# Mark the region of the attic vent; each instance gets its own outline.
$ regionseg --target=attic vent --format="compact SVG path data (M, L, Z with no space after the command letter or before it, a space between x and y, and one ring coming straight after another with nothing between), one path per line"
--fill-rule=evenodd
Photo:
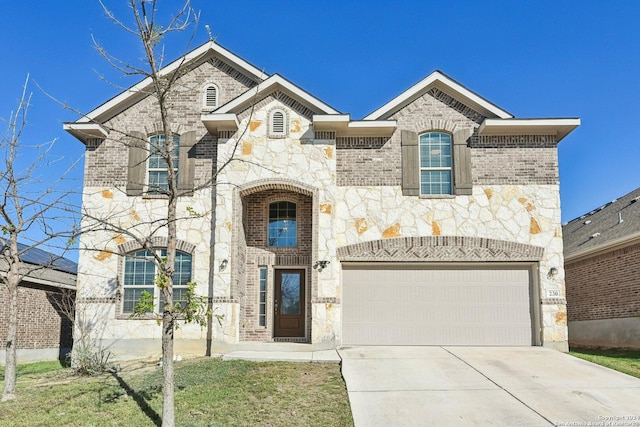
M583 224L587 225L591 223L593 221L589 220L587 220L583 222L585 223Z
M218 89L216 85L211 84L206 87L204 95L204 108L216 108L218 105Z
M590 236L591 239L596 238L600 236L600 233L595 233Z
M635 203L639 201L640 201L640 196L638 196L634 198L629 202L631 203Z
M285 125L286 117L284 111L280 110L276 110L271 113L270 122L270 135L275 136L281 136L286 134L285 130Z

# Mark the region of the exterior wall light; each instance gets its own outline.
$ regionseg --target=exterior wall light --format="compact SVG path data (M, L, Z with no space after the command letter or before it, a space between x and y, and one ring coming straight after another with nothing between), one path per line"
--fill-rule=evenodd
M549 270L547 277L549 278L553 278L557 276L558 274L558 269L555 267L551 267Z
M320 272L331 262L327 260L319 260L315 262L313 266L313 269L317 269L319 273Z
M224 271L226 268L228 264L228 259L223 259L219 266L219 270L222 271Z

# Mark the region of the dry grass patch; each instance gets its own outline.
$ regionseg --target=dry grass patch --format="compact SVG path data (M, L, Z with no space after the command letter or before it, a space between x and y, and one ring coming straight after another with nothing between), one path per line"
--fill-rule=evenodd
M346 389L337 364L232 361L224 362L219 359L197 359L176 364L176 423L182 426L353 426ZM0 426L24 425L43 426L58 425L81 426L159 426L161 410L161 373L158 367L144 369L126 370L117 374L107 374L92 378L76 377L67 369L37 375L35 381L18 381L18 400L0 404Z

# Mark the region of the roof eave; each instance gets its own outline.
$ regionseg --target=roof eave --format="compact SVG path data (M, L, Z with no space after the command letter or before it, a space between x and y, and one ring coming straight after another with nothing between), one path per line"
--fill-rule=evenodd
M313 122L314 130L321 131L335 131L337 137L358 136L379 136L388 137L392 135L398 126L396 120L351 120L349 114L341 114L339 115L313 115Z
M339 114L341 113L320 100L284 78L278 74L274 74L254 88L249 89L241 95L215 110L215 113L238 113L253 102L263 94L267 94L276 89L282 89L291 94L300 102L311 109L326 114Z
M229 113L225 114L215 113L201 115L201 120L207 130L211 135L216 134L220 131L236 131L239 127L239 123L236 114Z
M97 123L80 123L77 122L73 123L63 123L63 129L82 142L86 145L88 139L92 138L96 138L103 139L107 137L108 131L104 127Z
M556 135L556 142L559 142L579 126L581 122L579 118L555 118L533 119L493 119L487 118L482 123L478 129L478 135L482 136L499 135Z
M210 55L217 54L234 65L258 80L264 80L268 78L268 74L265 73L245 60L237 56L213 41L209 41L174 61L159 71L160 76L172 73L179 67ZM113 116L117 112L133 104L151 93L147 89L152 85L152 77L148 77L126 90L80 118L76 123L85 123L99 121L103 118Z

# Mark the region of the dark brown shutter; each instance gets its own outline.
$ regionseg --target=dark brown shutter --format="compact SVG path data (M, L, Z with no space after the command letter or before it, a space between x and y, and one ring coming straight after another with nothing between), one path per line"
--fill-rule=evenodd
M181 192L188 192L193 191L194 187L195 171L195 159L194 146L196 143L196 131L191 131L180 135L179 150L178 190Z
M143 194L145 182L147 151L146 147L147 143L146 133L131 131L127 137L127 142L129 155L128 168L128 177L126 191L128 196L139 196Z
M453 134L454 186L454 195L472 195L471 159L471 151L467 144L467 142L473 131L472 129L462 129L457 131Z
M420 192L419 151L418 134L415 132L407 130L401 130L401 145L402 167L402 193L406 196L418 196Z

